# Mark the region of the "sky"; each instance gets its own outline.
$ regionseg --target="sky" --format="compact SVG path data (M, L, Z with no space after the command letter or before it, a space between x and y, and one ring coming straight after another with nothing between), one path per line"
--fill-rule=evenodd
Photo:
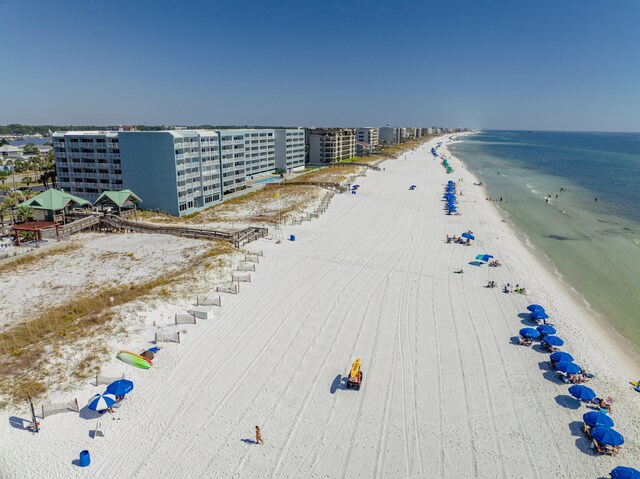
M561 0L482 0L377 0L177 1L155 0L68 1L0 0L2 63L0 74L0 124L185 124L301 126L442 126L499 129L618 131L640 131L640 0Z

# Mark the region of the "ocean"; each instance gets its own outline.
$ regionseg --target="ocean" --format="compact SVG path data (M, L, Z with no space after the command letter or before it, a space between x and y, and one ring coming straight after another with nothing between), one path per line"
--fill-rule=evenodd
M611 322L615 329L640 349L640 133L605 133L485 131L467 137L449 147L454 155L463 160L486 186L487 194L502 201L497 202L517 228L524 234L539 253L545 255L561 278L579 294L593 312Z

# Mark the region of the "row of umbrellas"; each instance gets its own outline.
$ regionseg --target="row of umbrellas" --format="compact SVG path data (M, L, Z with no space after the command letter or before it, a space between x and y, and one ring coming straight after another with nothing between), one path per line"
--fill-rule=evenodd
M447 210L447 214L451 214L457 212L457 198L455 194L456 188L455 183L451 179L447 183L443 197L446 203L445 208Z
M605 413L598 411L590 411L583 415L583 422L591 428L589 432L592 438L602 445L621 446L624 442L624 437L618 432L613 429L614 421ZM522 328L519 332L522 337L530 339L536 339L541 338L542 342L555 347L564 345L564 341L555 335L557 331L552 325L544 324L534 329L529 327ZM550 355L550 361L555 365L555 369L566 374L577 374L582 372L582 368L574 362L573 356L566 352L556 351ZM569 394L580 401L590 402L598 396L591 388L581 384L575 384L568 388ZM537 304L532 304L527 307L532 319L547 319L548 315L543 307ZM612 477L620 479L636 477L640 479L640 474L635 469L625 468L620 468L619 475L614 476L612 470ZM629 472L639 475L625 475Z
M103 411L113 406L117 401L117 397L123 396L132 391L134 386L132 381L123 379L112 382L112 383L108 386L104 393L100 394L99 393L92 397L87 406L90 409L96 411Z
M453 168L449 164L447 159L443 159L442 164L445 168L446 172L449 174L453 172Z

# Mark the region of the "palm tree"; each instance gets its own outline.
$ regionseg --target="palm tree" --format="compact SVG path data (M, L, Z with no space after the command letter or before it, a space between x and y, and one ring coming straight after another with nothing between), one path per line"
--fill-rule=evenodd
M22 180L26 185L28 188L33 181L32 177L26 176L25 175Z
M18 219L23 220L21 221L25 222L29 220L34 218L35 212L33 208L27 205L21 205L23 206L18 206L16 215Z
M1 202L0 205L0 233L5 236L5 227L4 223L5 215L10 212L9 211L9 207L5 202Z

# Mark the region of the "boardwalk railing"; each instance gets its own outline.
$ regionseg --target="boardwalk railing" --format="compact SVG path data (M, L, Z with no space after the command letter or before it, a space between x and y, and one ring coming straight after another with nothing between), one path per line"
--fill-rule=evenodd
M371 169L375 171L381 171L381 168L376 165L370 163L364 162L337 162L335 163L309 163L308 166L311 167L317 167L321 168L328 167L336 167L355 166L359 166Z
M342 193L346 191L346 188L336 182L317 182L307 181L309 182L301 181L288 181L275 185L266 185L267 187L271 187L294 186L298 185L307 186L317 186L331 190L334 190Z

